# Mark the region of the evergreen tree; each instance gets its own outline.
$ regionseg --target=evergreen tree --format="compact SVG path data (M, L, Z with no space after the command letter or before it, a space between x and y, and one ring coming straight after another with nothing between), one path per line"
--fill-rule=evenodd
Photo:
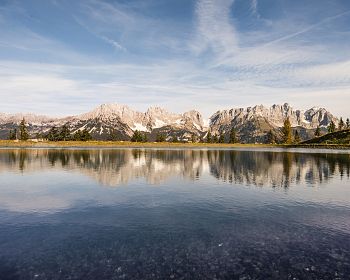
M296 129L295 131L294 134L294 141L295 143L299 143L301 140L299 133Z
M59 141L59 131L56 127L52 127L49 131L47 135L46 136L49 141Z
M75 132L73 136L73 140L76 141L80 141L82 136L82 134L80 130L79 130Z
M43 134L39 132L37 134L36 132L35 138L38 139L44 138Z
M315 131L314 135L317 137L321 136L321 131L319 126L318 125Z
M341 116L338 126L338 130L343 130L345 125L344 121L343 120Z
M176 136L175 135L172 139L173 144L174 143L178 143L179 141L178 137Z
M141 142L148 142L148 138L146 133L142 133L144 134L141 134Z
M81 136L80 141L88 141L92 140L92 137L88 130L86 128L81 132Z
M29 136L25 121L24 117L21 122L19 127L20 131L20 140L25 141L29 139Z
M212 143L218 143L218 136L215 134L212 138Z
M346 128L349 129L350 129L350 122L349 118L347 118L346 123Z
M284 124L282 128L283 138L283 142L286 144L291 144L292 142L292 133L291 124L289 118L286 118L284 122Z
M197 136L194 134L192 134L191 137L191 141L192 143L196 143L197 141Z
M209 130L207 134L206 141L208 143L212 143L212 138L211 133Z
M72 138L71 136L72 140L77 141L87 141L92 140L92 137L88 130L86 128L81 131L79 130L74 133L73 137Z
M220 133L218 142L221 143L225 143L225 137L223 133Z
M131 139L132 142L142 142L143 139L142 136L141 132L137 130L135 130L133 135Z
M17 129L13 129L15 130L10 130L9 133L8 139L11 140L16 140L17 138Z
M276 143L276 139L274 134L272 130L270 130L267 135L267 143L270 144L274 144Z
M132 141L130 142L137 142L137 138L138 130L135 130L133 134L133 135L130 140Z
M68 127L67 124L64 124L61 128L60 132L58 137L60 141L66 141L70 139L70 132Z
M116 141L120 140L117 138L119 138L116 130L112 128L112 129L109 130L109 135L108 140L111 141Z
M158 132L156 136L156 142L165 142L166 138L164 134Z
M233 144L238 142L237 139L236 132L234 128L232 128L230 132L229 139L229 143Z
M335 131L336 127L334 122L332 121L331 121L328 127L328 131L329 133L333 133Z

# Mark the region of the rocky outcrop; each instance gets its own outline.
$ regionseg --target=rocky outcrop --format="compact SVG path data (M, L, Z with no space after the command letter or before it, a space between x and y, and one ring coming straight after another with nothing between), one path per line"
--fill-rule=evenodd
M337 123L338 119L325 109L314 107L306 111L293 109L289 104L267 106L260 105L246 108L240 108L218 111L211 116L207 125L202 116L199 112L194 110L179 114L173 113L159 107L151 107L145 112L136 111L125 105L115 104L103 104L88 113L61 118L54 118L30 114L8 114L0 113L0 138L4 139L9 135L9 130L16 127L24 117L28 125L29 132L33 137L38 133L45 133L52 127L59 127L66 123L72 132L87 129L92 135L94 139L103 140L130 140L135 130L144 131L150 141L154 141L158 134L163 134L168 141L176 137L180 140L187 141L204 138L209 129L213 135L224 133L227 139L232 127L236 130L240 141L244 143L261 142L266 142L267 133L272 130L278 139L281 134L281 128L285 119L289 118L293 127L299 131L303 139L307 139L318 125L325 129L332 120Z
M227 136L233 127L236 131L241 141L241 142L248 143L257 142L262 143L266 142L267 133L271 130L277 138L281 138L281 131L280 129L283 125L285 119L288 117L294 130L298 130L303 138L306 138L310 136L318 126L326 128L332 120L336 123L338 123L338 119L333 116L330 112L323 108L318 108L314 107L305 111L299 110L295 110L287 103L281 105L274 105L270 107L266 107L262 105L258 105L253 107L232 109L220 111L217 112L210 117L210 129L212 134L216 134L223 133Z

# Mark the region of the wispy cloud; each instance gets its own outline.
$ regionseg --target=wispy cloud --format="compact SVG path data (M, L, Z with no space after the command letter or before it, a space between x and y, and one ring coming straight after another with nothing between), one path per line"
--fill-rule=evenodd
M258 0L251 0L251 4L250 8L253 14L259 18L260 18L260 14L258 12Z
M117 49L119 50L126 51L126 48L125 48L119 43L115 40L109 38L105 36L101 35L100 38L107 42Z
M96 31L95 31L86 24L76 16L74 16L74 20L82 27L91 34L96 37L111 45L111 46L117 50L122 51L126 51L126 48L121 45L120 43L115 40L108 37L102 34L100 34Z
M313 24L307 26L303 28L302 29L287 35L281 37L277 39L271 41L261 46L262 47L264 47L282 42L283 41L289 40L294 38L298 36L306 33L326 23L336 19L350 14L350 10L343 12L336 14L337 15L327 17Z
M142 111L149 105L160 105L179 112L198 107L206 116L220 108L251 105L255 103L267 104L288 101L302 107L312 106L319 93L338 115L348 111L350 83L350 57L345 23L350 14L347 9L327 11L323 19L308 16L310 11L305 10L303 16L308 19L295 21L295 17L287 17L291 6L285 6L283 12L269 18L264 1L252 0L196 0L194 6L188 6L193 11L184 18L183 9L174 15L177 7L173 2L151 1L102 1L92 0L71 2L57 1L54 11L61 9L63 18L51 26L45 17L41 18L42 24L32 23L30 7L23 7L19 1L3 10L0 4L0 20L5 23L0 25L0 97L2 101L2 111L38 111L42 113L70 114L83 112L100 103L113 102L126 103ZM66 19L69 23L70 33L61 31ZM20 15L25 15L26 20L13 22ZM336 39L332 41L322 40L326 35ZM340 98L344 101L336 107L336 98ZM245 9L245 15L238 14L239 9ZM44 10L40 14L49 14L52 10ZM78 39L71 43L75 34ZM168 8L171 3L175 5L172 9Z
M209 49L223 58L231 55L238 50L238 35L234 27L231 22L230 13L234 0L199 0L197 3L195 12L197 17L196 22L196 32L197 30L196 40L193 45L194 48L197 53L203 52Z

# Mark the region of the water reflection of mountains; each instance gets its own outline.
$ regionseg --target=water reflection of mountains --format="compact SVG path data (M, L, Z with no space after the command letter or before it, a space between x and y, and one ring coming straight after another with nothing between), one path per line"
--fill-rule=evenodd
M33 172L51 169L62 169L82 172L96 180L101 184L109 186L115 186L126 183L137 178L145 178L150 184L158 184L172 177L180 177L195 180L206 174L210 174L216 178L227 182L259 186L288 187L292 184L310 184L328 181L334 176L349 178L350 172L350 154L322 153L301 153L260 151L196 150L162 150L140 149L110 150L4 150L0 151L0 172L5 171Z

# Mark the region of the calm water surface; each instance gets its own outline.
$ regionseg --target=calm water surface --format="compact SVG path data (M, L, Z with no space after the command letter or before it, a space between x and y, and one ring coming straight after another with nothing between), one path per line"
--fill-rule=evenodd
M116 150L4 149L0 151L0 279L350 279L350 152L334 152L266 150L194 150L120 149Z

